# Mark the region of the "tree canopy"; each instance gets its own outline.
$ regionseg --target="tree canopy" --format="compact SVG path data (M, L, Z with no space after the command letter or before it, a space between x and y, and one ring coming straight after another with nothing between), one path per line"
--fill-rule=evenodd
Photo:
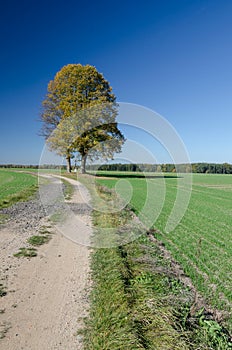
M43 102L43 111L41 116L42 122L42 134L46 139L50 149L61 155L66 157L68 170L70 172L70 158L73 153L78 152L81 159L81 172L85 172L86 157L97 158L101 155L105 158L112 158L114 152L120 152L121 146L125 140L116 123L117 111L116 96L112 93L112 89L101 73L98 72L95 67L89 65L83 66L80 64L70 64L65 66L58 72L53 80L49 82L47 95Z

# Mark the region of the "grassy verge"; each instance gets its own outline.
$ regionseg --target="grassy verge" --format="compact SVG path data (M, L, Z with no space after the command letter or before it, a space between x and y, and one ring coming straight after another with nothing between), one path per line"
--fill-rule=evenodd
M19 192L8 196L4 199L0 200L0 209L8 207L16 203L17 202L21 202L26 201L32 197L36 192L38 190L38 186L37 185L33 185Z
M3 208L8 207L15 203L19 201L25 201L29 199L36 192L38 188L37 183L37 176L18 172L0 170L0 209Z
M119 178L126 179L133 189L133 194L130 201L130 204L134 211L141 219L145 223L150 220L149 228L154 222L154 228L158 229L155 237L166 246L176 261L183 267L185 274L189 276L197 290L201 293L213 309L217 309L223 316L225 321L224 326L229 329L232 335L232 294L231 285L232 281L231 268L232 245L231 234L231 209L232 205L231 188L232 179L231 175L193 174L193 183L191 197L188 207L180 223L172 230L171 234L166 234L165 226L170 218L170 214L177 198L177 189L182 187L185 176L179 178L179 185L176 179L168 176L164 179L158 176L151 177L146 180L132 175L127 176L127 173L115 174L106 172L102 178L98 177L98 181L103 185L114 188ZM163 201L162 196L162 182L165 186L165 197L162 209L156 220L152 220L158 210L159 204ZM144 207L149 197L151 198L151 205Z
M145 231L140 237L131 243L112 248L94 249L92 253L92 262L91 266L92 272L93 288L90 296L91 304L89 316L86 322L86 328L84 332L84 349L101 350L170 349L215 349L219 350L231 349L232 345L229 341L229 336L220 324L213 320L211 315L207 314L204 309L192 311L194 302L194 293L179 280L172 268L170 261L166 259L162 251L157 244L149 239ZM99 234L99 227L115 226L115 228L130 214L127 209L119 213L114 213L112 222L112 214L101 215L97 212L93 212L95 229L95 236ZM101 187L102 196L110 199L109 191Z
M63 190L64 194L65 200L70 200L72 197L74 193L74 188L72 184L66 180L62 179L60 180L63 182L64 186L64 192Z

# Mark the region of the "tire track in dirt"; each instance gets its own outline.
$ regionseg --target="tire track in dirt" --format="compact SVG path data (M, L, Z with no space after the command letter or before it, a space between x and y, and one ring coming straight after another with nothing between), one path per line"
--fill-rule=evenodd
M63 236L57 229L50 242L38 248L38 256L29 260L24 258L18 259L12 256L17 245L17 249L21 247L23 238L17 231L17 227L20 227L20 223L13 220L0 231L0 233L4 247L1 254L1 259L4 263L4 271L7 282L8 294L0 299L0 310L4 310L0 315L0 322L3 327L9 328L4 338L0 340L0 346L2 350L37 350L52 349L67 350L82 349L81 337L76 333L83 325L83 317L87 315L88 303L88 290L90 285L89 276L89 250L87 246L77 244ZM90 213L81 213L78 218L82 220L82 234L90 235L92 230ZM71 205L83 203L83 198L76 189ZM41 224L46 223L46 218L41 218ZM77 181L65 179L76 185ZM28 217L28 223L30 228L30 218ZM24 215L28 215L25 208ZM27 230L23 230L27 236ZM78 216L78 209L76 215Z

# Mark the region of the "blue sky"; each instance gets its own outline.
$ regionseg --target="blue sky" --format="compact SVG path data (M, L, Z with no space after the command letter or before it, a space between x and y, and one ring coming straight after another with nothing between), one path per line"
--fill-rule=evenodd
M192 162L204 161L209 162L232 162L232 38L232 2L228 0L157 0L143 2L137 1L89 1L59 0L13 1L2 3L0 14L1 57L0 114L1 119L0 138L0 163L11 163L38 164L44 143L43 137L38 136L40 125L38 121L41 108L41 103L46 93L47 84L62 67L69 63L93 64L110 83L119 102L127 102L142 105L157 112L169 121L183 140ZM159 159L162 163L167 161L166 155L160 155ZM150 148L157 147L151 143Z

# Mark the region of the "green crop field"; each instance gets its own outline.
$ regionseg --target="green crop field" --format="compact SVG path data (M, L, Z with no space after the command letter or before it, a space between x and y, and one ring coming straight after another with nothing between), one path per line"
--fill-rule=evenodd
M8 206L15 202L24 200L34 193L37 187L37 181L38 183L37 177L32 175L21 172L12 171L1 169L0 172L0 208Z
M145 214L147 217L156 215L156 220L152 226L158 230L155 234L158 239L162 241L171 253L174 258L182 265L186 274L190 277L197 288L204 296L213 307L231 312L232 308L232 204L232 175L193 174L193 183L190 202L188 208L179 224L170 233L165 233L165 226L176 198L178 181L175 177L166 175L164 179L156 175L147 179L134 176L132 174L122 173L109 174L105 173L102 179L99 177L97 181L103 185L113 188L118 181L123 179L129 182L133 190L133 194L129 203L138 216L143 209L146 202L147 189L154 194L153 205L147 206L146 213L140 216L142 220ZM183 179L179 179L181 185L185 175L183 175ZM163 189L165 184L165 198ZM161 209L159 203L163 204ZM119 193L123 195L123 190Z

